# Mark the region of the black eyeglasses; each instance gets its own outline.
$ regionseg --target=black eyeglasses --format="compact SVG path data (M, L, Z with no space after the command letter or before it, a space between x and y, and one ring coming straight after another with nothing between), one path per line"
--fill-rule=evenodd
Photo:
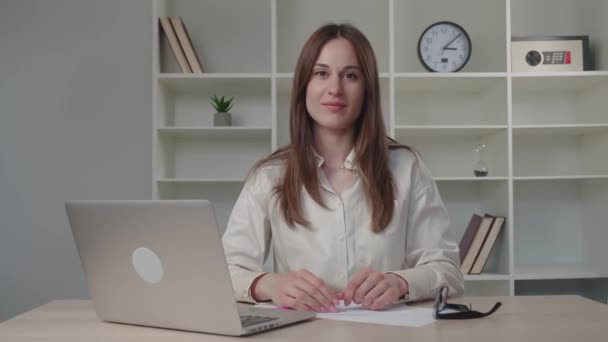
M444 286L439 290L435 299L433 314L434 319L472 319L485 317L490 315L497 311L503 303L497 302L492 309L485 313L474 311L471 307L461 304L455 304L447 303L448 293L448 288ZM456 312L442 313L446 309L456 310Z

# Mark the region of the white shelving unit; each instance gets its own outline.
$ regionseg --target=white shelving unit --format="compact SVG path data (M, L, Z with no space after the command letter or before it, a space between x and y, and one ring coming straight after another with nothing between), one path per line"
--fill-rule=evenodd
M419 150L433 172L450 215L453 235L459 241L473 212L507 216L507 223L481 275L465 275L467 295L518 295L552 293L576 293L605 302L608 294L608 226L603 214L608 211L608 46L608 2L589 0L379 0L155 0L154 21L154 87L154 198L161 199L208 198L214 203L219 223L224 228L243 181L254 162L288 142L290 91L296 59L308 35L325 22L353 22L370 40L378 57L384 119L389 135ZM512 73L510 66L510 36L535 35L590 35L594 71L559 73ZM472 57L461 72L451 74L427 73L417 60L416 46L420 33L433 22L442 20L454 21L466 29L472 40ZM159 35L158 16L182 16L206 73L182 75L164 38ZM233 127L213 127L213 111L209 99L212 94L234 96ZM491 171L487 177L477 178L472 172L474 146L481 143L487 146L486 163Z

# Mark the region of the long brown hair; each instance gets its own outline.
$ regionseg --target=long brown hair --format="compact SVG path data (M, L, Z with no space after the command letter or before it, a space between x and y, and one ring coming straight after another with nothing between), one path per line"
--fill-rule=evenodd
M353 46L362 71L365 89L361 112L354 124L354 146L359 174L363 184L368 206L372 212L372 231L382 232L390 222L393 216L396 187L388 166L388 148L409 148L387 137L381 108L378 69L375 55L369 41L358 29L349 24L328 24L321 27L311 35L303 47L296 65L291 95L290 116L290 144L279 149L267 157L259 161L253 168L251 174L264 165L279 163L283 165L282 176L272 193L278 196L278 203L287 224L293 227L295 223L310 228L310 224L301 213L301 186L303 186L316 203L327 209L321 198L317 169L313 151L314 141L313 131L314 123L306 108L306 96L307 86L312 75L313 67L323 46L332 39L341 38L348 40Z

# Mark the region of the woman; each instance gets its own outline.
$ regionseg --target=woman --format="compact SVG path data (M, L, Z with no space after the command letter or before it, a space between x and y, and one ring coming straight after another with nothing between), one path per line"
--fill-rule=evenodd
M448 215L429 170L412 150L387 137L382 117L377 64L371 44L354 26L329 24L317 29L304 45L295 69L290 111L290 144L278 150L254 166L234 207L222 239L237 301L256 302L270 300L281 306L321 312L335 312L339 300L348 305L354 302L370 309L380 309L401 301L413 301L432 298L441 286L448 285L451 294L463 293L463 277L459 269L458 245L446 238L449 224ZM274 268L279 273L266 273L261 270L271 246L274 254Z

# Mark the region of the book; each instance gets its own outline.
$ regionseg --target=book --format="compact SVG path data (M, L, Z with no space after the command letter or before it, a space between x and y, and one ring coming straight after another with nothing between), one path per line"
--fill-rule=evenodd
M467 274L470 273L472 267L477 257L486 238L493 221L494 217L487 215L483 217L471 244L466 253L460 267L463 274Z
M201 66L200 61L196 52L192 45L190 37L183 21L181 17L174 18L170 18L172 24L176 34L182 47L190 67L194 73L202 73L203 71Z
M482 217L476 214L473 214L461 240L459 246L460 260L461 265L467 252L474 238L478 228L482 220Z
M500 216L496 216L493 221L492 225L480 251L478 256L474 263L470 273L473 274L480 274L484 267L486 263L490 253L501 230L504 225L505 217Z
M169 43L175 57L183 73L192 73L192 71L185 56L181 46L175 33L172 25L169 18L159 18L160 23L162 28Z

